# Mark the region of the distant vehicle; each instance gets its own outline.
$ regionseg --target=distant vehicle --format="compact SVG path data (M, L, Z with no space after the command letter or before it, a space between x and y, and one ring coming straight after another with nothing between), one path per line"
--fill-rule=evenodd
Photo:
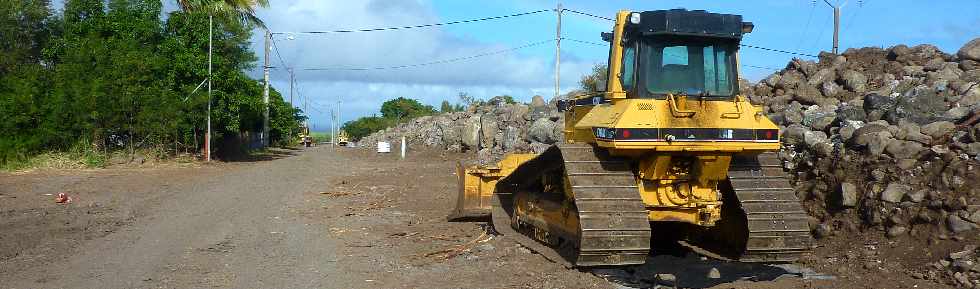
M345 131L344 130L340 130L337 136L337 144L340 146L347 146L349 142L349 137Z
M306 147L310 147L314 145L314 142L312 137L310 133L309 127L305 126L304 125L301 129L301 134L299 135L301 144Z

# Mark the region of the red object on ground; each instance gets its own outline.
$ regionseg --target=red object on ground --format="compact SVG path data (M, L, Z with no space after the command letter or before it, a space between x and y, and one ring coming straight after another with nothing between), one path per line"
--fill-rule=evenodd
M71 197L70 197L65 193L59 193L56 199L56 203L71 203Z

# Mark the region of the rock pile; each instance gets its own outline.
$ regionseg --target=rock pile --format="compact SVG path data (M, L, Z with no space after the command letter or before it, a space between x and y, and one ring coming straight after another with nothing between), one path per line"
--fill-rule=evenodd
M967 43L956 55L944 53L930 44L911 47L900 45L886 49L874 48L850 49L840 55L822 53L817 62L794 59L785 68L754 85L741 88L753 103L764 105L768 116L781 127L784 148L780 153L786 168L794 174L794 185L812 217L811 225L817 238L832 235L838 232L880 231L888 237L898 239L908 235L924 237L934 244L940 239L975 240L980 222L980 188L975 184L980 177L980 54L980 38ZM977 279L963 270L939 276L954 283L963 278Z
M784 148L780 155L786 162L786 168L795 173L796 185L802 199L809 200L811 213L816 218L814 226L822 234L832 234L834 230L844 227L835 215L856 210L865 226L882 228L890 238L915 233L914 226L921 224L943 225L952 234L971 232L980 225L979 190L969 181L979 180L980 140L980 67L976 53L980 53L980 38L965 45L958 55L945 54L931 44L911 47L900 45L887 49L873 48L849 49L841 55L821 54L818 62L795 59L783 70L743 90L753 102L764 105L770 118L782 127Z
M403 135L410 144L419 144L458 152L471 151L477 152L479 161L484 164L492 162L508 152L541 152L552 144L564 141L562 132L564 115L557 110L556 101L547 102L540 96L534 96L530 104L508 103L501 97L494 98L481 105L471 106L464 112L458 112L421 117L388 129L371 134L360 141L363 146L373 147L380 141L397 142Z

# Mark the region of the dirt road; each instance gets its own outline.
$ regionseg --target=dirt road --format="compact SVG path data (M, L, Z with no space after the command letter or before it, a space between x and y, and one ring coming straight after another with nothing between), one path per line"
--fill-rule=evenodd
M573 270L559 266L503 237L490 235L482 223L446 223L445 216L453 204L455 188L454 163L465 155L413 151L407 161L362 150L323 147L281 152L257 160L206 165L82 171L0 174L0 288L529 288L612 288L653 286L659 274L672 274L682 287L751 288L874 288L873 284L792 278L801 268L743 265L705 260L693 255L664 254L653 256L647 266L622 269ZM74 198L70 204L55 204L53 194L66 191ZM721 278L707 278L711 268L719 270Z

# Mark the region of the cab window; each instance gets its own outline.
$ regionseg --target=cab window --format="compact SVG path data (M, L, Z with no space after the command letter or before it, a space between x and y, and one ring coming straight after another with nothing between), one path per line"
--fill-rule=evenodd
M629 92L633 87L635 83L635 68L636 52L636 48L635 44L631 44L624 48L622 63L622 74L621 78L623 89Z

